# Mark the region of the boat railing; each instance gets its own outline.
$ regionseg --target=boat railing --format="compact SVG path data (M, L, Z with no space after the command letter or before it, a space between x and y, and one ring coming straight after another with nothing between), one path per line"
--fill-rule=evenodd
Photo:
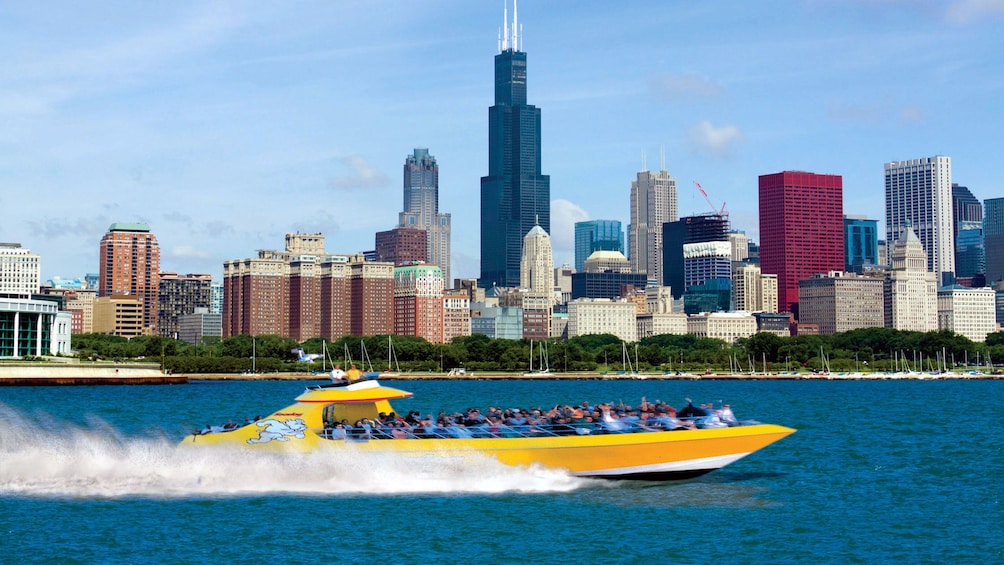
M647 421L629 422L622 421L590 423L520 425L486 424L472 426L452 425L440 425L401 427L351 427L338 429L329 427L313 431L325 439L353 441L386 440L393 439L476 439L499 438L529 438L638 433L687 430L709 427L729 427L725 424L711 425L704 416L690 419L682 418L677 422L662 423L651 420ZM752 425L758 422L739 422L739 425Z

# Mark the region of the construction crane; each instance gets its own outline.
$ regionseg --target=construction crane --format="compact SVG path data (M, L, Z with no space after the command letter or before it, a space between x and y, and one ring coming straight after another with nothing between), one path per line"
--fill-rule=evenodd
M728 217L728 213L726 210L726 204L724 200L720 210L713 204L708 195L701 185L701 184L696 181L693 181L696 186L704 197L711 208L713 213L723 217Z

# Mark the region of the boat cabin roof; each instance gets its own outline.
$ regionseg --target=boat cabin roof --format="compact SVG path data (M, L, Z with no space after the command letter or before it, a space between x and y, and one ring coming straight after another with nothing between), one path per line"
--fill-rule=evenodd
M346 404L373 403L411 397L413 393L390 387L383 386L377 381L369 380L356 382L346 385L323 385L308 387L301 395L296 398L297 402L304 403Z

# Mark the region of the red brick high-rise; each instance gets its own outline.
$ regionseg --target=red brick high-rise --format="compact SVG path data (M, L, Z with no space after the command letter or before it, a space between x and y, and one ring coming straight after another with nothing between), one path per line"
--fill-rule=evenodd
M793 312L797 318L798 295L798 283L817 274L844 270L844 247L842 185L842 176L797 171L784 171L759 177L760 264L763 273L776 274L778 279L778 310Z
M159 254L159 245L155 236L151 233L148 225L133 223L113 223L101 240L99 246L99 269L98 296L129 295L140 297L142 304L142 324L144 333L151 334L156 332L158 317L159 275L160 271Z

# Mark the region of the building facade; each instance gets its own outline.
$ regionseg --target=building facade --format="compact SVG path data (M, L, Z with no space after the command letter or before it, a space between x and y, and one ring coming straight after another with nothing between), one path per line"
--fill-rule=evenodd
M143 301L138 295L130 295L123 294L95 298L94 307L93 332L129 338L144 335L144 312Z
M634 272L646 273L649 278L658 281L663 279L663 224L677 221L678 209L676 181L667 170L661 170L657 173L645 170L637 173L636 179L631 183L630 202L630 223L628 229L628 257Z
M425 243L426 249L421 261L439 266L443 273L445 281L450 281L451 245L451 215L439 212L439 170L435 157L430 155L427 148L415 148L412 155L407 156L404 166L404 200L403 211L399 216L399 227L403 228L420 229L426 233ZM378 260L388 261L391 259L380 259L378 250Z
M209 309L211 305L211 291L212 277L208 274L193 274L179 275L173 272L162 272L159 276L158 309L158 332L161 337L178 338L179 326L179 320L181 316L193 313L199 308Z
M442 271L438 266L424 264L394 268L394 335L421 337L432 343L444 343L444 337L444 300L444 280Z
M382 262L389 262L397 266L402 266L410 264L431 262L427 260L428 254L428 238L430 234L427 230L411 228L398 227L391 230L377 232L375 236L375 260Z
M985 199L984 204L983 237L984 239L986 278L988 282L1004 282L1004 197Z
M944 155L910 160L884 163L886 214L886 242L891 248L902 236L904 228L910 227L921 243L927 257L927 270L935 273L941 284L945 285L954 283L955 261L955 246L953 228L952 185L951 158Z
M866 270L879 265L878 246L878 221L869 219L863 216L856 216L844 215L845 248L845 271L861 274Z
M550 338L550 324L553 312L554 298L554 274L552 250L550 236L538 224L530 230L524 238L521 260L520 281L521 306L524 318L523 324L524 338L537 340Z
M911 228L907 227L893 246L891 254L892 268L887 274L884 287L885 327L900 330L925 332L938 330L937 291L938 274L928 271L928 261L921 242Z
M630 262L618 251L595 251L584 263L585 272L571 273L571 299L584 298L607 298L611 299L623 296L625 288L630 287L641 289L645 289L648 278L645 273L630 272Z
M481 179L481 275L478 283L482 288L519 286L522 238L537 224L550 234L550 178L541 173L541 109L527 103L527 54L521 50L518 24L514 9L511 34L507 14L504 18L505 31L499 41L499 52L495 57L495 90L494 105L489 108L489 174Z
M470 300L468 291L461 289L452 290L444 290L443 297L443 343L450 343L454 338L472 335Z
M687 333L701 337L705 337L723 340L729 343L734 343L737 339L750 337L757 332L757 322L755 317L747 312L717 312L713 313L704 313L687 316Z
M841 176L798 171L784 171L777 173L759 176L760 264L763 273L778 275L778 310L794 313L798 318L798 282L820 273L843 270L845 261L842 180Z
M366 261L363 255L342 255L325 253L323 234L289 234L285 251L260 250L257 257L224 262L223 336L276 334L303 341L312 337L325 337L333 341L345 335L369 336L391 334L394 330L394 267L393 263Z
M670 287L674 298L679 299L689 290L689 285L702 284L707 280L692 276L688 286L687 272L688 254L693 262L701 262L702 254L693 252L693 247L687 253L688 245L716 242L720 244L716 249L722 250L715 255L719 256L724 253L727 258L731 258L731 249L729 223L728 217L721 214L704 214L685 217L675 221L662 224L663 267L662 285ZM724 277L729 279L729 273Z
M158 321L159 295L160 251L156 237L151 233L148 225L136 223L112 223L99 244L99 270L98 297L105 297L120 295L133 295L139 297L142 302L142 322L145 333L155 334Z
M222 338L222 315L218 313L211 313L208 309L199 307L192 313L180 315L178 322L178 339L186 343L197 345L203 343L206 338Z
M821 335L828 335L860 328L875 327L884 327L884 280L878 277L866 276L843 272L833 272L826 274L821 274L799 282L800 323L817 325Z
M71 313L60 310L61 297L48 297L39 295L41 278L40 257L17 243L0 243L0 358L19 358L58 354L69 354L72 319Z
M983 343L989 334L997 331L997 326L995 306L995 291L989 287L979 288L968 288L955 285L939 288L937 293L938 315L938 328L942 330L949 330L965 337L975 343Z
M600 299L574 299L568 305L568 337L572 338L577 336L599 334L611 334L626 342L634 342L638 341L635 303L622 300Z
M763 274L758 265L744 263L734 264L732 275L732 295L733 309L741 311L773 313L777 313L777 276L772 274Z
M623 254L625 250L624 234L621 221L615 220L590 220L574 223L574 267L577 272L583 271L585 261L594 251L617 251Z

